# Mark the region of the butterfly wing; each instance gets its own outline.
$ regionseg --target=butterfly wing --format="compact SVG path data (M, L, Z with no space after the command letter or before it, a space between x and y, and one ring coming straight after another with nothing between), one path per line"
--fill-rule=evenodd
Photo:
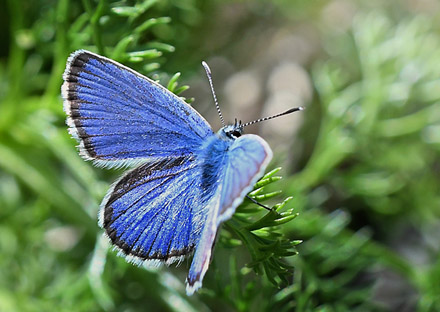
M187 294L191 296L202 284L202 280L208 268L211 259L212 251L220 224L231 217L237 207L243 200L246 194L250 192L257 181L263 174L265 169L272 157L272 151L266 142L258 136L249 134L240 137L228 145L224 148L217 149L215 154L208 154L208 158L204 160L206 164L214 163L218 163L218 180L220 183L208 205L209 213L207 218L201 235L200 240L197 244L190 270L187 279ZM225 146L224 142L219 142L215 145ZM211 149L216 149L211 146Z
M156 262L164 261L168 264L180 260L193 250L199 239L208 214L209 205L215 186L208 188L201 188L201 164L194 156L183 156L181 157L169 157L157 161L146 163L130 171L111 187L101 206L100 224L112 242L129 261L139 264L149 259Z
M64 109L68 116L67 123L70 127L69 131L79 142L81 156L88 160L94 160L97 164L105 166L118 166L135 163L147 159L152 160L170 156L183 155L191 153L201 145L206 137L213 134L209 125L202 116L181 99L153 81L122 65L109 59L84 50L75 51L69 58L63 78L62 94L64 99Z

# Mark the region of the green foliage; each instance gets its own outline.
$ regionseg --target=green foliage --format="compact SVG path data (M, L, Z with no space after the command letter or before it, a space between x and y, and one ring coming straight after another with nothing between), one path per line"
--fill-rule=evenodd
M293 209L281 213L281 209L293 198L287 198L281 203L274 205L274 207L262 217L256 219L258 213L265 209L260 206L256 206L248 198L237 210L232 220L226 223L226 227L242 240L248 249L252 258L252 262L246 265L251 268L258 274L262 275L263 271L270 282L279 287L289 285L288 279L291 277L293 268L284 262L284 257L292 256L297 254L295 247L301 241L291 241L285 237L280 233L275 232L274 227L282 225L294 219L298 214L293 212ZM248 195L261 203L269 199L279 195L279 192L263 193L264 187L272 183L280 180L280 177L274 175L282 168L278 168L268 173L256 184L255 190ZM249 204L254 207L248 208Z
M409 260L384 248L381 244L390 239L396 239L396 232L401 230L405 221L408 228L415 228L428 237L439 215L438 170L430 171L438 164L438 141L427 138L439 121L440 103L439 93L432 89L439 79L439 59L435 52L440 48L440 37L431 33L432 21L426 18L405 19L396 25L383 14L377 12L358 16L349 35L332 38L328 43L330 54L329 59L314 66L313 77L321 105L319 114L321 119L319 133L313 152L304 169L290 180L289 193L299 192L295 206L304 210L292 230L293 236L302 238L307 242L299 247L300 256L295 266L299 279L295 285L306 285L305 289L293 288L290 295L298 311L307 311L311 309L336 310L370 310L380 308L371 304L372 290L360 286L359 280L372 275L380 275L380 270L392 270L404 276L406 287L419 289L420 311L434 311L440 308L440 296L432 295L431 284L437 276L431 272L438 269L438 251L426 255L429 266L416 266ZM371 224L376 227L382 237L379 242L372 239ZM346 47L351 47L349 60L357 59L359 63L347 62ZM330 214L323 213L329 205L338 208Z

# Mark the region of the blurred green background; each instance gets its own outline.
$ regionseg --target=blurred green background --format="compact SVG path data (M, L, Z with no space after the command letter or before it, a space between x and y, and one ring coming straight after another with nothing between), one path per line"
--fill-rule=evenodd
M440 4L437 0L311 1L289 0L259 1L217 0L109 1L1 0L0 8L0 311L274 311L440 311ZM68 55L81 47L108 56L166 84L175 71L182 72L179 82L191 86L181 95L195 99L192 105L208 119L215 130L220 125L200 62L205 59L210 65L223 114L231 122L235 117L247 121L299 105L307 106L306 111L263 123L246 130L262 135L273 148L275 156L270 168L282 166L283 180L270 187L284 192L277 199L294 196L287 206L300 213L298 218L275 229L291 240L304 240L297 248L299 255L285 257L282 262L295 267L288 283L276 288L264 274L257 275L243 266L250 261L247 249L219 242L201 292L189 298L185 295L183 282L189 265L186 260L178 267L150 270L134 267L108 250L96 222L97 208L110 184L123 171L97 169L80 158L66 128L60 93L63 72Z

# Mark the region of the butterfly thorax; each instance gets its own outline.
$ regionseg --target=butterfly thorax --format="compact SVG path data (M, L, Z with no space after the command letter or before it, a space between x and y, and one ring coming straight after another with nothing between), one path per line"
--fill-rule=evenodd
M242 130L234 125L228 125L220 129L219 129L217 133L207 138L205 142L201 147L197 156L201 162L202 172L202 180L201 178L202 189L210 189L212 185L217 184L221 179L223 172L224 165L227 161L228 155L228 151L236 139L242 135Z

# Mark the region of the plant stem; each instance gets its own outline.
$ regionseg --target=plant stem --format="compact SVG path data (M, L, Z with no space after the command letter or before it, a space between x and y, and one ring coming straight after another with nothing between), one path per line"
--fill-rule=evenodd
M90 1L91 0L82 0L83 5L86 11L90 18L90 22L92 29L92 33L94 42L97 48L99 54L103 55L105 54L104 47L103 43L102 42L101 33L99 25L99 21L102 15L102 14L104 7L105 2L104 0L100 0L98 4L96 9L94 10Z
M64 69L66 58L67 53L68 55L68 24L69 0L59 0L56 10L56 37L52 70L44 96L45 100L41 101L47 106L51 104L57 105L57 102L52 100L53 98L57 96L60 92L61 77ZM62 105L58 105L60 109Z

